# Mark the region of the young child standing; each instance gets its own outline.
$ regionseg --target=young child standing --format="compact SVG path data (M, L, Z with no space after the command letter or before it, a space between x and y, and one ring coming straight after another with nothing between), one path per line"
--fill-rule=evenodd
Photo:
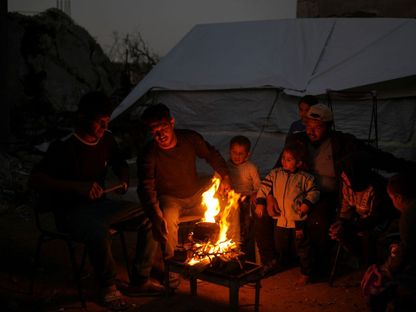
M287 265L293 239L295 242L296 253L299 258L301 275L296 284L305 284L309 282L311 273L311 251L309 234L306 225L306 219L311 206L318 201L320 194L314 177L310 174L303 171L304 165L304 153L299 147L287 146L283 149L281 163L282 167L275 168L264 179L257 194L256 205L256 214L260 217L265 213L267 202L269 202L270 195L275 198L275 207L268 207L268 214L277 219L274 235L274 240L276 248L279 253L279 265L283 266Z
M240 233L242 245L242 249L246 254L248 259L253 261L255 260L254 235L254 227L252 215L252 206L254 209L256 196L258 190L261 182L257 167L249 160L251 144L250 140L247 137L239 135L232 138L229 145L229 159L227 163L230 175L231 185L235 192L246 197L240 202L240 215L239 219L240 223Z

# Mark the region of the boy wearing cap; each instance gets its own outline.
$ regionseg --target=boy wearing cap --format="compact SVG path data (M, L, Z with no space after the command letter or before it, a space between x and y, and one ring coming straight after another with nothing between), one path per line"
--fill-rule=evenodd
M320 273L328 273L329 263L329 241L328 230L330 225L334 220L338 203L339 188L342 170L340 166L340 160L349 154L361 151L368 153L374 168L392 172L415 168L415 164L409 161L400 159L389 153L380 150L366 144L354 136L350 134L332 130L333 118L332 112L326 105L318 103L310 108L306 116L305 122L306 130L304 133L298 133L289 137L286 144L297 144L306 147L307 153L307 163L309 172L315 175L318 186L321 191L321 197L315 207L311 210L308 221L311 234L312 245L315 250L315 254L321 258L316 261L321 267Z

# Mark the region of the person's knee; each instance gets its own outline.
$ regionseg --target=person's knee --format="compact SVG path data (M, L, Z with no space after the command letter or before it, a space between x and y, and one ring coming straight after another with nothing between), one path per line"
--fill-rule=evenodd
M165 219L170 219L174 220L179 218L180 211L181 207L180 207L179 203L172 198L168 197L161 197L160 200L160 206L162 211Z
M164 218L167 224L168 228L177 227L179 220L179 208L177 207L167 207L163 209L163 212Z

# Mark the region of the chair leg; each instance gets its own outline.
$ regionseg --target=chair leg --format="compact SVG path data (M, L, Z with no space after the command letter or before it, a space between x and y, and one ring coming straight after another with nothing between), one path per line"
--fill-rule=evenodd
M68 241L67 240L68 251L69 249L70 256L73 272L73 276L75 280L77 288L80 301L83 308L86 308L86 303L84 295L81 284L79 268L78 267L75 255L75 251L72 242Z
M87 246L85 246L84 249L82 256L81 261L79 268L79 270L80 278L83 274L85 269L86 260L87 256Z
M31 274L30 287L30 295L33 296L34 294L34 289L36 274L39 264L40 256L41 249L44 241L44 238L42 234L41 234L38 239L36 248L35 252L35 256Z
M125 236L123 231L119 231L120 238L122 249L123 254L124 258L129 281L130 282L132 281L131 270L129 262L128 252L127 247Z
M340 255L342 249L342 245L339 241L338 243L337 241L336 252L334 260L328 282L330 287L334 286L333 285L338 264Z

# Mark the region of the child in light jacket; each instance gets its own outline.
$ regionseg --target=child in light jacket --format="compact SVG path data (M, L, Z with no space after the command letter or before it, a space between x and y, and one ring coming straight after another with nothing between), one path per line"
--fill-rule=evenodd
M282 167L275 168L264 179L257 194L256 205L256 214L260 217L265 213L267 204L271 196L275 199L273 205L267 209L269 215L277 219L274 234L274 241L280 257L279 262L280 266L288 265L287 260L290 251L290 242L295 241L296 254L299 258L301 275L296 284L305 284L309 282L311 273L311 254L310 239L307 227L305 222L310 209L319 199L320 193L317 187L314 176L302 170L305 164L304 159L305 152L298 147L286 146L282 153L281 163Z

